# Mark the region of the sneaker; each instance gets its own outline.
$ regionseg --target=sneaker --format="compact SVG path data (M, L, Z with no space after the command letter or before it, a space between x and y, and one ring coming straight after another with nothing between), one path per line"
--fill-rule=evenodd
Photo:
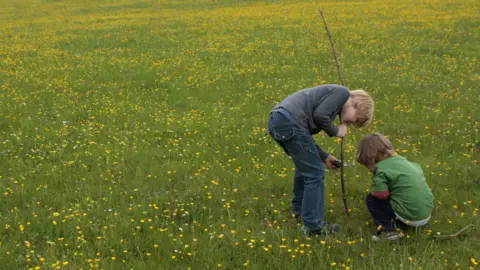
M378 235L374 236L372 236L372 240L375 241L379 241L386 240L395 241L401 239L405 237L405 235L403 232L399 231L390 231L388 232L384 232Z
M304 226L302 227L302 231L303 231L306 237L314 237L319 235L324 236L334 234L339 232L340 230L340 225L332 223L333 224L328 224L327 222L322 228L315 230L311 230L309 229Z

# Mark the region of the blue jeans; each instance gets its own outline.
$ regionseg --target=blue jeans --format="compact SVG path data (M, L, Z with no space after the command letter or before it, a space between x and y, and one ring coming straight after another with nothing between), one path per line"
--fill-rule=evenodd
M281 112L275 110L271 112L268 124L268 132L292 159L296 168L294 178L293 190L292 213L301 216L305 227L310 230L316 230L320 229L325 225L324 216L324 178L325 170L312 135L304 128L292 121Z

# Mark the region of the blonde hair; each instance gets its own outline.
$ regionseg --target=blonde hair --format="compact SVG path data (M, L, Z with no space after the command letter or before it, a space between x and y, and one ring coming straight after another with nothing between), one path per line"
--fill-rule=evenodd
M390 141L383 135L379 133L374 133L366 136L360 141L357 149L356 158L357 162L367 167L394 155L395 155L395 151Z
M356 110L357 120L353 125L356 127L364 127L370 124L373 118L374 104L372 97L368 93L361 89L357 89L359 90L354 90L350 92L350 97L353 105Z

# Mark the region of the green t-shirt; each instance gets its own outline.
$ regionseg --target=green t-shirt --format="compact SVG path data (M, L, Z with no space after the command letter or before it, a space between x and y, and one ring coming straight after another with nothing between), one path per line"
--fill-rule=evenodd
M373 179L373 183L371 187L371 192L379 192L390 191L390 203L395 213L405 219L413 221L419 221L427 218L431 215L433 207L433 196L426 182L422 170L418 164L411 162L400 156L393 156L377 163L377 169Z

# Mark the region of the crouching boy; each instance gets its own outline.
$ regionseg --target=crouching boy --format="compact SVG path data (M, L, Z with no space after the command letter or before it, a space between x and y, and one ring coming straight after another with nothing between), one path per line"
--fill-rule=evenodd
M373 175L373 182L369 193L366 198L366 204L378 228L378 235L373 237L373 241L383 238L390 240L395 240L404 237L403 231L409 227L417 227L425 225L430 219L433 207L433 196L431 191L427 184L421 167L417 164L409 161L396 153L391 143L386 137L378 133L365 136L359 143L356 155L356 161L368 168Z

